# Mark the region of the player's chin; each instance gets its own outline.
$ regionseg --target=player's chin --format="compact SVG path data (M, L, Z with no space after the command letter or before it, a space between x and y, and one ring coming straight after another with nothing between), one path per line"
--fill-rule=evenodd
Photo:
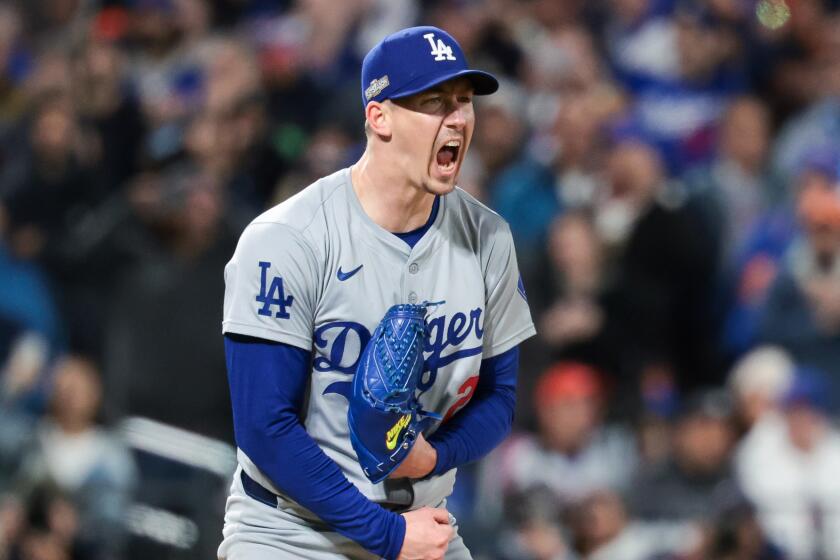
M448 167L444 167L434 163L430 172L428 187L429 191L439 195L446 194L454 190L457 183L458 172L460 166L456 164L452 164Z
M456 185L455 181L444 181L432 179L427 181L425 186L427 192L436 195L445 195L453 191Z

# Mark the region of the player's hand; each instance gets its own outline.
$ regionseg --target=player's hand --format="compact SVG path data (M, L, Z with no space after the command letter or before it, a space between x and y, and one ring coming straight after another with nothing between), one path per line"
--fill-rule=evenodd
M388 476L392 479L403 478L419 479L427 476L434 468L437 461L437 452L425 439L421 432L416 440L410 452L400 465Z
M450 515L446 509L425 507L420 509L402 514L406 522L406 530L402 548L397 560L442 560L445 554L454 531L450 523Z

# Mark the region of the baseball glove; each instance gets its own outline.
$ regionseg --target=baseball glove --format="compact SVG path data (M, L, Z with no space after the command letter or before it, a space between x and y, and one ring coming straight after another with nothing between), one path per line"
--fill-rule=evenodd
M362 354L355 373L348 411L348 422L351 442L366 476L373 484L382 481L406 458L420 432L435 420L441 420L439 415L422 410L416 395L417 386L424 369L423 350L429 335L426 320L429 302L417 305L405 304L392 306L377 327Z

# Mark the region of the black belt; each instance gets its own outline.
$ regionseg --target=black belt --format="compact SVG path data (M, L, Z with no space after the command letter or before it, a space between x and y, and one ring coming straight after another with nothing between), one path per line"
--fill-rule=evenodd
M241 480L245 493L251 498L276 509L278 502L279 496L264 487L250 477L243 469L241 472Z
M264 487L252 478L242 468L240 478L245 492L249 497L273 508L278 508L278 500L282 499L281 497ZM408 511L410 507L410 503L383 502L375 502L384 508L397 513Z

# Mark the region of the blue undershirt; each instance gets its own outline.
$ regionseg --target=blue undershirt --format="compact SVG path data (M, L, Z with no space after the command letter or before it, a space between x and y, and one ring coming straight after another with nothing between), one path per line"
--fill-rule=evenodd
M336 463L328 457L307 433L299 418L310 373L311 352L293 346L229 333L224 339L233 412L236 443L270 480L288 496L317 515L341 534L357 542L368 550L387 559L396 558L401 549L405 533L405 518L371 502L345 477ZM470 402L432 435L428 440L438 453L437 462L431 475L443 473L453 468L478 459L490 451L509 433L514 414L516 377L518 365L518 346L502 354L482 361L477 386Z
M416 244L428 230L434 222L438 213L440 202L440 196L436 196L433 205L429 218L425 224L419 228L405 233L393 233L393 234L407 243L412 249Z

